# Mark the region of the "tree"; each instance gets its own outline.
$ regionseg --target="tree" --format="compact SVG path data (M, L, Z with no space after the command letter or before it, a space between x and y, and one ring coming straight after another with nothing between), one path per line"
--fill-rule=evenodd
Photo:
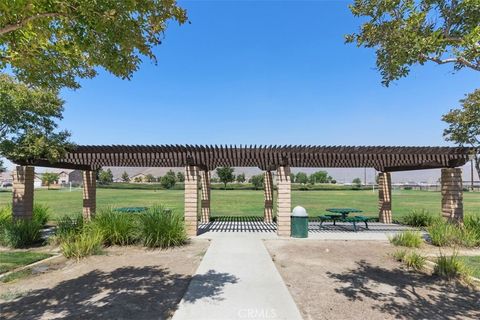
M127 172L125 171L124 171L121 177L123 182L127 183L130 182L130 178Z
M179 182L183 182L185 181L185 177L184 173L180 172L177 172L177 181Z
M134 182L137 183L142 183L143 181L143 180L141 176L138 176L134 178Z
M249 182L253 185L255 190L262 189L264 184L264 175L262 174L258 174L260 175L254 175L250 178Z
M246 181L245 174L243 173L239 174L238 174L236 178L236 181L239 183L244 183Z
M10 159L27 162L40 158L46 158L53 162L62 156L67 150L73 146L68 139L70 135L67 131L56 131L57 127L56 121L62 119L63 102L54 91L32 88L15 80L9 76L0 74L0 153Z
M227 183L235 181L234 168L230 167L219 167L221 168L217 168L216 172L219 179L224 185L224 189L226 189L227 185Z
M295 174L294 173L290 173L290 177L291 183L294 183L295 181Z
M352 183L356 186L354 187L360 188L362 184L362 182L360 178L354 178L352 181Z
M302 172L298 172L296 175L295 180L296 183L304 184L308 183L308 177L306 173Z
M58 182L59 176L60 175L56 173L46 172L41 176L42 184L47 186L47 189L50 189L50 185L55 183Z
M362 26L358 32L346 36L346 43L356 43L359 47L376 48L377 66L383 79L382 83L387 86L393 81L408 75L411 66L417 63L422 65L429 61L439 64L452 64L455 71L466 67L480 72L480 1L474 0L355 0L350 9L354 16L367 20Z
M466 145L470 146L476 150L474 157L475 161L475 167L479 176L480 176L480 89L476 89L473 93L466 95L465 99L460 100L461 108L457 109L453 109L448 113L443 116L442 120L448 124L448 128L444 130L443 135L447 141L452 141L462 146Z
M324 171L318 171L310 175L309 179L311 184L320 183L330 183L332 179L332 177L328 175L328 172Z
M5 169L3 161L4 160L0 159L0 173L2 173L6 171L6 167Z
M151 174L147 174L145 177L145 182L150 183L155 182L156 180L156 178Z
M97 73L98 67L102 67L116 76L129 79L139 66L144 56L156 62L156 57L152 49L161 42L169 21L173 20L181 24L187 21L186 11L178 6L175 0L107 1L72 0L33 0L29 1L3 1L0 8L0 69L12 71L18 79L28 84L56 90L63 87L78 88L77 78L93 78Z
M176 183L176 179L175 174L174 172L170 170L169 172L162 177L160 182L163 188L164 187L165 189L169 189L173 188Z
M107 185L113 182L113 175L111 169L109 169L105 170L101 169L98 174L99 183L102 185Z

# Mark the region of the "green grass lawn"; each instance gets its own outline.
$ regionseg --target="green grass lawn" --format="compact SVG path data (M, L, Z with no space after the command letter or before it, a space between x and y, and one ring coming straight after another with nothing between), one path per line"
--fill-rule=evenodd
M322 214L327 207L353 207L363 210L366 216L378 216L378 193L367 190L358 191L350 190L333 190L331 191L292 191L292 206L301 205L305 207L310 215L314 216ZM155 203L161 203L183 212L183 190L137 190L105 189L97 189L97 207L112 205L119 207L126 206L149 206ZM245 190L212 190L212 216L263 216L263 191ZM441 202L441 194L437 192L405 190L393 190L393 207L394 219L400 218L412 209L426 209L433 213L439 213ZM64 190L35 190L35 201L50 206L53 219L66 214L80 213L82 208L82 192L79 188L72 191ZM480 193L464 192L464 203L465 211L480 214ZM0 192L0 207L11 203L11 192Z
M46 253L30 252L0 252L0 274L10 271L19 267L24 266L43 259L50 257L51 255Z
M459 258L470 268L472 272L472 276L480 279L480 256L463 256Z

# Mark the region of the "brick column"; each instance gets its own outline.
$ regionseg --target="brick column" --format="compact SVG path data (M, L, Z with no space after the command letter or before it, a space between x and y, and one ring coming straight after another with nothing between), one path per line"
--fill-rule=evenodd
M94 217L96 210L96 172L94 171L87 170L83 172L83 218L86 220L90 220L93 215Z
M391 188L391 174L388 172L380 172L378 181L379 203L379 222L388 224L392 223L392 211Z
M277 170L277 183L278 187L277 206L277 234L280 236L290 236L291 228L290 222L291 208L291 191L290 168L287 166L280 166Z
M201 223L208 223L210 220L210 197L211 193L210 188L210 171L206 170L201 170L200 172L201 184Z
M34 167L30 166L17 166L13 174L13 192L12 207L13 217L16 219L31 219L33 212L34 190Z
M270 171L265 171L264 174L264 222L268 223L272 223L273 221L273 185L272 172Z
M463 222L463 193L462 176L462 172L460 168L446 168L441 170L441 182L442 204L442 215L449 220L461 223Z
M198 167L194 166L186 166L185 171L185 202L184 215L185 219L186 229L188 236L196 236L198 227L198 195L199 173Z

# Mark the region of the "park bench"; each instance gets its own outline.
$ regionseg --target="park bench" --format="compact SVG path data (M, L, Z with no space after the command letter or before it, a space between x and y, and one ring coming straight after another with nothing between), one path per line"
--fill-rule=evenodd
M365 223L365 228L369 230L368 225L369 218L364 216L355 216L349 217L347 216L345 217L341 215L324 215L318 217L320 221L320 224L319 228L321 229L323 225L323 222L329 221L333 221L333 225L336 225L336 221L344 222L348 222L353 224L353 228L355 232L357 232L357 228L356 224L359 223Z

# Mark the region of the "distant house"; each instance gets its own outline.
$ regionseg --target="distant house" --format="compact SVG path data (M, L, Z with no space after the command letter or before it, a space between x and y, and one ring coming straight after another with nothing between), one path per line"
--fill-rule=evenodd
M141 183L145 181L146 175L143 173L139 173L130 177L130 182L137 183Z
M52 171L47 171L45 172L55 173L59 175L58 180L51 184L52 187L66 186L71 184L73 186L78 186L82 184L83 182L83 178L82 171L78 170L50 170ZM39 173L35 175L38 177L41 181L42 179L43 173Z
M2 172L4 173L0 173L0 187L11 187L13 182L13 173L11 172Z

